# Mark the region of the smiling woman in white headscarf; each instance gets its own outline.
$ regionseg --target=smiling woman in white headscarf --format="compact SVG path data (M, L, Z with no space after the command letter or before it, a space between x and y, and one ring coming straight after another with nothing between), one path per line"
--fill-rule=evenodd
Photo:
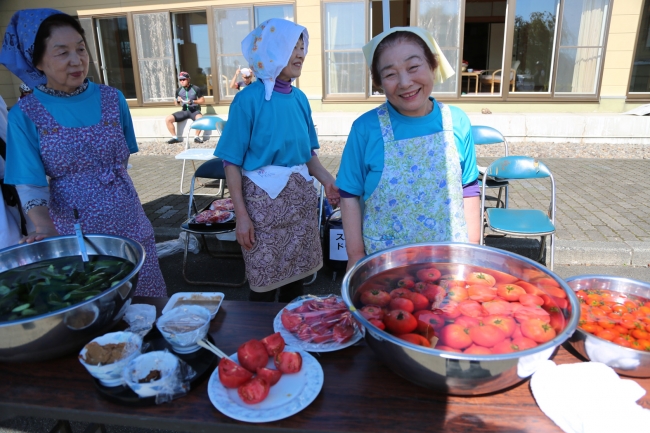
M345 147L337 180L341 196L341 206L349 268L365 255L394 246L420 242L478 242L480 230L478 172L470 122L463 110L436 101L431 95L434 84L443 81L454 73L431 34L423 29L415 27L395 27L377 36L362 48L375 85L384 89L387 101L377 108L362 115L354 122Z
M258 80L236 95L230 108L228 121L214 154L225 161L227 183L235 207L237 240L242 247L251 291L248 299L255 301L273 301L278 288L280 302L287 302L303 293L302 280L322 267L322 256L318 226L317 194L311 176L316 177L325 188L328 199L335 207L339 199L332 175L323 167L314 151L319 146L309 104L303 92L291 85L292 80L300 76L307 51L309 38L306 28L284 19L271 19L264 22L242 41L242 51Z

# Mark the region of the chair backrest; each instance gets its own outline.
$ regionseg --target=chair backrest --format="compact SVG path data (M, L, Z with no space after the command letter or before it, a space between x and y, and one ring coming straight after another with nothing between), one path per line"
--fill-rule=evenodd
M505 142L505 139L501 133L493 127L481 125L471 125L471 131L475 145L485 145L496 144L500 143Z
M551 172L544 163L534 158L526 156L506 156L496 160L489 165L486 170L486 175L501 179L535 179L552 177Z
M225 179L225 170L223 164L223 160L220 158L215 158L205 162L199 166L195 172L194 177L213 179Z
M510 80L513 80L516 76L518 68L520 64L520 60L516 60L516 61L512 63L511 67Z
M226 123L227 122L217 116L204 116L194 121L189 128L194 129L208 131L216 130L220 132L222 131Z

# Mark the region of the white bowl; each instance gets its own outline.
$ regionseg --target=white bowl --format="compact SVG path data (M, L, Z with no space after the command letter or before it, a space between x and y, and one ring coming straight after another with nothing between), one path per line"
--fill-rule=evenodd
M126 383L139 397L143 398L155 396L159 394L173 394L176 386L176 373L179 367L179 361L177 357L166 351L153 351L141 355L133 359L123 370L123 378ZM160 378L155 381L140 383L140 381L148 376L151 372L156 370L160 372Z
M142 339L139 335L129 332L113 332L95 338L90 343L95 342L102 346L113 343L113 344L126 343L125 350L125 356L115 362L108 364L91 365L85 362L87 350L87 345L81 350L78 357L81 363L93 377L99 380L102 385L109 387L121 386L124 382L122 371L127 364L133 359L140 354L142 343Z
M175 352L184 354L194 352L200 349L197 342L206 336L210 323L211 318L210 311L204 307L193 305L187 305L174 308L170 310L158 319L156 325L162 335L170 344Z

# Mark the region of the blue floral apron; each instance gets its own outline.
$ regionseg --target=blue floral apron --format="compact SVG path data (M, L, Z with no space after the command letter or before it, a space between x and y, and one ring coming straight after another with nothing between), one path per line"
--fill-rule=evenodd
M130 155L121 125L117 90L100 84L102 118L97 124L86 127L65 127L59 124L33 94L20 99L19 106L36 126L39 133L41 157L47 174L50 178L50 194L49 213L58 232L62 235L74 234L74 209L78 209L82 228L85 233L103 233L122 236L138 241L145 247L145 261L139 275L135 295L156 297L167 296L167 291L157 258L153 228L144 211L132 182L123 163Z
M366 201L363 219L363 234L366 253L370 254L390 247L421 242L468 242L468 235L463 203L462 174L458 152L455 143L450 108L434 100L441 111L443 130L434 134L402 140L395 140L389 114L385 103L376 109L378 115L384 143L384 167L378 186Z

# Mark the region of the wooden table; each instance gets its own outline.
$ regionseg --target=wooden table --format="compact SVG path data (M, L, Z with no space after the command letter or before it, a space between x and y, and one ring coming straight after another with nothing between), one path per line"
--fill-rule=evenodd
M383 365L364 343L341 351L317 355L324 371L325 380L323 388L316 400L300 413L280 421L256 425L235 421L219 413L209 401L206 380L185 396L164 405L137 408L110 403L101 397L95 389L91 378L74 355L40 363L0 364L0 418L21 415L160 429L199 432L279 431L294 432L416 432L433 431L466 432L556 432L561 431L539 409L531 394L528 380L502 393L478 397L451 397L437 394L403 380ZM216 345L228 353L234 353L239 344L252 338L262 338L273 332L272 323L282 304L225 301L209 329ZM573 363L579 360L561 347L553 360L557 363ZM647 393L640 403L650 409L650 397ZM650 379L638 381L646 390L650 390ZM156 299L159 314L167 299Z
M466 72L468 71L460 73L462 77L468 77L467 91L469 94L470 88L471 80L473 77L476 81L475 88L475 93L478 93L480 76L482 71L480 71Z

